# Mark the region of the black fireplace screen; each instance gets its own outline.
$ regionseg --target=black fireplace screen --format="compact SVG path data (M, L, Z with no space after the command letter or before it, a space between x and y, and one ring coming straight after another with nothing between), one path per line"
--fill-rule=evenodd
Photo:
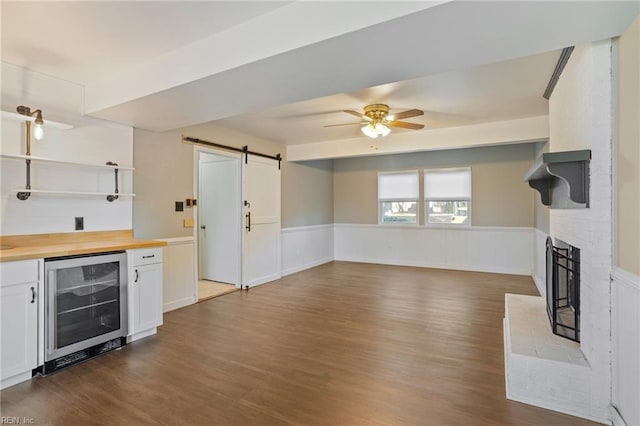
M555 246L550 236L546 242L546 287L547 309L553 333L577 342L580 340L580 250L557 239Z

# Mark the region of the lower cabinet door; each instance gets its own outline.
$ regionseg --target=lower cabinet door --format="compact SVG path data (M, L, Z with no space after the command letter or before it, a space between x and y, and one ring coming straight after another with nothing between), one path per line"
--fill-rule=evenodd
M38 307L37 294L38 288L37 283L27 283L0 287L0 338L0 379L5 379L22 373L29 372L37 366L37 325Z
M154 328L162 324L162 264L145 265L133 267L133 279L130 285L132 286L133 301L131 323L131 329L129 334L133 334Z

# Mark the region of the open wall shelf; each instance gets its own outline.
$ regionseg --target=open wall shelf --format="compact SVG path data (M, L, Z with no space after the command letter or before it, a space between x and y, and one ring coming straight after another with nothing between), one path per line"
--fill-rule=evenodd
M0 157L9 159L24 160L31 160L32 162L53 163L67 165L81 166L86 167L108 169L110 170L117 169L125 171L131 171L136 170L132 167L126 167L102 164L96 164L86 163L64 160L42 157L24 155L14 154L0 154Z
M56 195L83 196L104 196L108 202L112 202L116 200L120 197L134 197L136 194L128 193L119 193L118 186L118 174L120 170L129 171L134 171L133 167L122 167L115 163L107 162L104 164L94 164L40 157L30 155L10 154L0 154L1 158L20 160L25 161L26 167L26 184L24 188L11 190L16 193L18 200L25 201L33 194ZM47 163L87 167L98 169L109 170L114 173L114 191L110 192L84 192L60 190L55 190L35 189L31 187L31 162L40 163Z
M534 164L525 176L524 180L528 182L529 186L540 192L542 204L554 207L568 200L559 200L557 204L553 198L554 194L562 194L557 190L559 185L564 184L568 185L568 197L572 202L589 208L589 164L591 157L591 150L577 150L564 152L544 153Z
M13 189L10 191L17 193L43 194L46 195L61 195L84 196L102 196L107 197L112 196L135 197L135 194L131 193L118 193L96 192L85 192L75 191L55 190L30 189L18 188L20 189Z

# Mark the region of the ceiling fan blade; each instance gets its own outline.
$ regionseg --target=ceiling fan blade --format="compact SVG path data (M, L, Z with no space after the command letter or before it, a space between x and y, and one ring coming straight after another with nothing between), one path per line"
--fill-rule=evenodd
M402 119L424 115L424 111L417 109L413 109L387 116L387 120L393 121Z
M340 124L326 125L322 127L336 127L340 126L355 125L360 125L367 124L366 122L362 123L360 122L356 122L358 123L346 123Z
M424 124L419 124L406 122L398 121L391 121L385 124L389 125L387 126L397 127L415 130L419 130L424 128Z
M344 110L344 112L355 116L365 120L367 121L371 121L371 118L361 113L351 110Z

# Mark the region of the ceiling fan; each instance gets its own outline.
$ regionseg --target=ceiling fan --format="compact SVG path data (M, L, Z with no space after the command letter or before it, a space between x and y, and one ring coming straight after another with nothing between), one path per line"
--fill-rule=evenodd
M359 124L364 125L361 129L364 134L371 138L383 137L389 134L391 130L389 127L397 127L415 130L423 129L425 125L406 122L397 120L413 117L420 116L424 114L423 110L413 109L398 113L389 115L389 106L385 104L372 104L364 107L364 114L351 110L344 110L344 112L353 115L362 119L363 121L356 123L348 123L323 126L326 127L332 127Z

